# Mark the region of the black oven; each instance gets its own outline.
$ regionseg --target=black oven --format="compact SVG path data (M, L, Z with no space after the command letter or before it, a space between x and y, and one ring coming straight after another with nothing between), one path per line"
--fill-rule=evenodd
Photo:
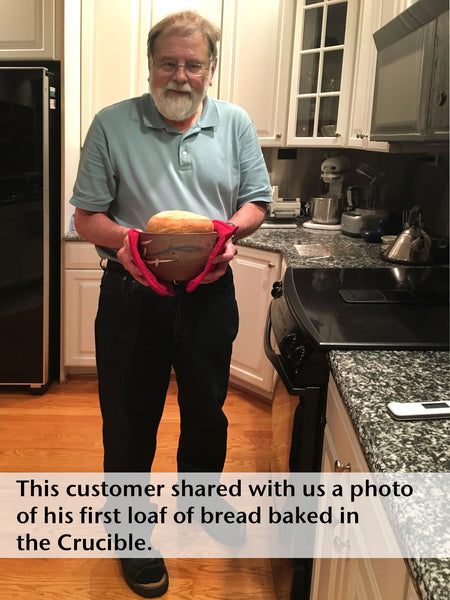
M295 399L295 408L287 415L291 422L283 431L289 431L286 465L291 472L317 472L321 470L323 437L326 423L326 405L329 374L328 351L339 349L383 350L390 349L447 349L449 345L449 268L410 268L393 266L388 268L324 268L312 269L288 268L282 281L275 282L266 327L264 345L266 354L278 373L286 392ZM274 567L275 588L279 599L309 600L313 559L293 559L288 570L289 581L286 585L286 568L282 569L284 581L279 584ZM287 441L273 439L273 446ZM277 412L277 403L274 397L273 412ZM273 413L273 424L277 418Z

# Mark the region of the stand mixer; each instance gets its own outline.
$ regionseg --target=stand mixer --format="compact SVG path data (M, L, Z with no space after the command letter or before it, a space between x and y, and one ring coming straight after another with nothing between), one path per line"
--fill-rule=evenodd
M384 175L378 172L366 163L362 163L356 168L356 173L362 176L367 182L367 186L352 186L347 189L347 207L342 216L341 222L343 234L354 237L361 237L361 232L373 229L377 230L380 220L387 219L389 215L389 211L376 208L379 193L378 186Z
M321 165L321 178L328 186L328 190L324 196L318 197L311 197L307 205L307 213L313 218L302 225L306 228L336 230L341 230L341 216L345 205L343 190L346 175L349 171L350 165L350 161L346 157L340 156L326 159Z
M343 186L345 178L350 168L350 162L348 158L341 156L337 157L329 158L322 162L321 167L321 178L329 187L327 196L343 197Z

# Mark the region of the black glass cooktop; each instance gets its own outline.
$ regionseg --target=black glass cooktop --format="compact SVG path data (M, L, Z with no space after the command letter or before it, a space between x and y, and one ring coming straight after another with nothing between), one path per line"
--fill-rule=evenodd
M289 268L286 272L283 283L283 292L291 313L299 326L314 344L327 349L336 348L353 348L444 349L449 347L449 269L440 267L420 268L394 267L387 268L362 268L341 269L327 268L319 269Z

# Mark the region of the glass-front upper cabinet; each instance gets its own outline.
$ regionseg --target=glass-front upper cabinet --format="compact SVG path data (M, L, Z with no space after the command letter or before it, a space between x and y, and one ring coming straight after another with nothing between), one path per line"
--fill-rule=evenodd
M288 143L297 146L342 146L346 144L349 110L352 91L352 77L357 28L358 0L298 0L297 8L293 62L293 73L290 98L288 136Z

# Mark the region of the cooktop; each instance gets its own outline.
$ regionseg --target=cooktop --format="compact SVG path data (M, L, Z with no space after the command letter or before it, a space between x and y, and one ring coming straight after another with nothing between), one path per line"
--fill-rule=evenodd
M291 313L297 324L314 345L328 349L362 348L433 349L445 349L449 347L449 269L444 267L409 268L395 266L388 268L318 268L314 269L288 268L283 281L283 294Z

